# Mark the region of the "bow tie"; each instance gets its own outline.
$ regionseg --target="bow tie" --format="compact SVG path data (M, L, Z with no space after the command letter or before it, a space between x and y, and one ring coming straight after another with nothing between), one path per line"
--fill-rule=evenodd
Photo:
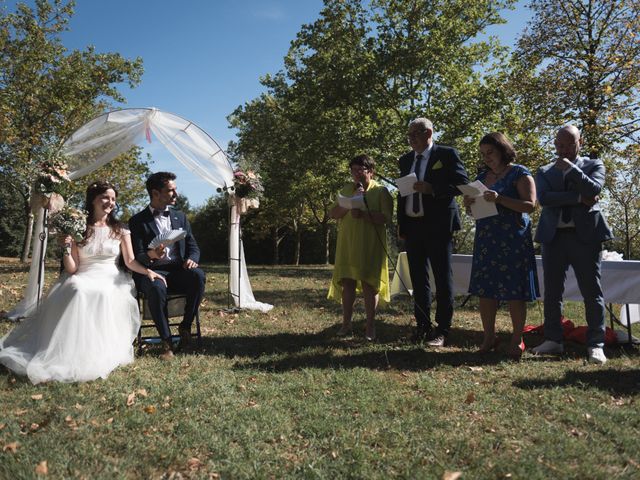
M170 213L168 209L163 211L154 209L153 212L153 216L156 217L161 215L167 217L171 214Z

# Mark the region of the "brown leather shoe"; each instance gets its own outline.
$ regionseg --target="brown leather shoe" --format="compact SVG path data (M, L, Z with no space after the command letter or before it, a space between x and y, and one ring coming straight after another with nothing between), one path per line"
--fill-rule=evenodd
M162 343L163 351L159 356L160 359L164 361L168 361L174 358L173 346L171 340L167 340L169 341L163 341Z
M192 338L191 329L188 327L179 326L178 329L178 333L180 337L180 345L181 347L185 346L189 346L192 342Z

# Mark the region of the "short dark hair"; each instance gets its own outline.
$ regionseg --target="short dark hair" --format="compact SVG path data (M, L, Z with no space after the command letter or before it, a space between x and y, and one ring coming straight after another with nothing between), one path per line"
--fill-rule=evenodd
M350 162L349 165L350 170L354 165L362 166L369 171L373 171L375 167L375 161L371 158L364 154L355 156Z
M150 198L152 197L152 190L161 190L165 186L168 181L173 181L176 179L176 175L171 172L157 172L149 176L146 182L146 189Z
M502 161L505 165L515 160L517 153L511 142L503 133L497 132L493 132L488 134L487 134L480 140L479 145L490 145L496 147L500 151Z

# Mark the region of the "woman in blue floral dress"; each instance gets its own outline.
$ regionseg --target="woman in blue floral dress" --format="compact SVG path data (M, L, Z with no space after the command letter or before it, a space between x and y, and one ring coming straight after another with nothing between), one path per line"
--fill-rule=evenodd
M513 327L513 334L506 354L518 360L525 348L521 337L526 318L526 302L535 300L539 295L537 272L531 232L531 221L528 214L534 210L536 201L535 183L527 167L513 163L517 154L507 137L501 133L489 133L482 138L479 145L481 156L487 168L476 177L489 189L483 193L485 200L496 203L498 215L477 219L469 293L480 297L480 311L485 338L478 352L484 353L496 348L495 321L498 303L504 301L508 303ZM464 203L467 208L475 201L472 197L464 196Z

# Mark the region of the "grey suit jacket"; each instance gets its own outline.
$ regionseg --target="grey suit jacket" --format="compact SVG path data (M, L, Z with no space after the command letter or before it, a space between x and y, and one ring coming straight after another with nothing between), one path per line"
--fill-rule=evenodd
M591 197L599 195L604 184L605 178L605 167L601 160L578 157L575 163L569 170L566 177L569 182L569 190L565 192L563 173L551 164L546 165L538 169L535 180L538 199L542 209L535 236L535 242L546 243L551 242L555 236L559 219L564 206L570 206L577 236L579 240L585 243L602 242L614 237L601 211L599 202L590 207L580 202L580 196Z

